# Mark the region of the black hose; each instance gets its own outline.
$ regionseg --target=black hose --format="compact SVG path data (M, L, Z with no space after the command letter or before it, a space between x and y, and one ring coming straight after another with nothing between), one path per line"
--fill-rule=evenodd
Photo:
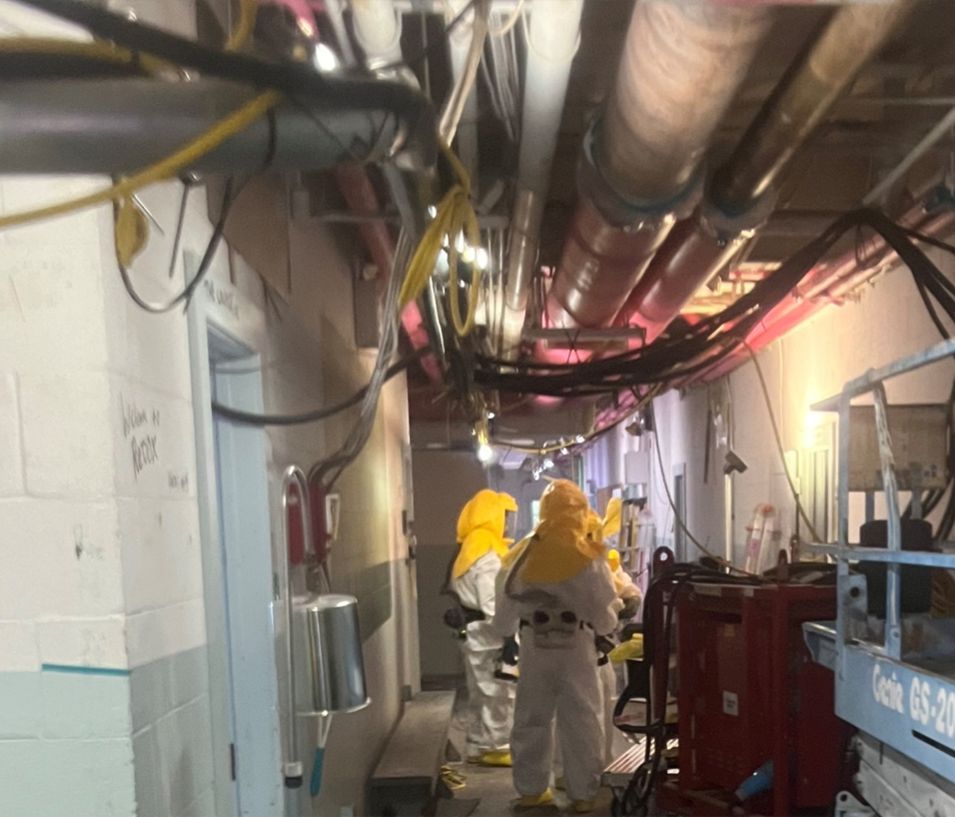
M324 420L358 404L364 397L368 387L364 386L340 402L327 406L296 414L281 415L252 413L226 406L216 401L212 401L212 411L219 416L240 423L259 427L296 425ZM386 370L385 381L389 380L431 352L430 347L424 347L393 364Z

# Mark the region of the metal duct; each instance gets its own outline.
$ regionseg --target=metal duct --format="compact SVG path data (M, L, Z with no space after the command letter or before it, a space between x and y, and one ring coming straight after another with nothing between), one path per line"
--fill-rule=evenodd
M163 158L252 98L257 92L247 86L216 80L172 83L145 79L22 81L0 83L0 173L119 174L134 171ZM411 145L405 134L426 134L427 144L415 143L421 159L435 161L434 114L424 98L417 110L388 109L374 99L367 105L361 92L371 81L356 81L349 103L313 101L305 105L283 104L274 113L274 146L271 120L264 117L199 159L191 170L203 173L227 173L259 169L271 154L270 167L282 171L326 168L347 160L380 161ZM430 117L431 128L421 127L423 115Z
M772 18L769 11L760 7L735 7L713 2L658 1L636 3L629 27L615 86L602 115L586 139L578 186L581 200L574 217L548 303L550 321L561 326L601 326L611 323L679 214L691 208L697 192L700 162L712 135L741 82Z
M527 304L529 288L538 254L539 234L572 63L578 47L583 0L566 0L548 6L545 13L531 13L528 31L517 189L510 232L505 278L502 353L506 356L516 355L520 344Z
M822 32L793 66L754 120L727 163L715 173L706 201L689 220L678 226L659 249L642 280L630 296L618 321L625 322L633 316L645 328L648 340L655 339L678 314L700 286L722 270L767 218L773 206L771 189L799 149L854 80L861 68L880 48L913 7L915 0L901 0L891 4L843 6L831 17Z

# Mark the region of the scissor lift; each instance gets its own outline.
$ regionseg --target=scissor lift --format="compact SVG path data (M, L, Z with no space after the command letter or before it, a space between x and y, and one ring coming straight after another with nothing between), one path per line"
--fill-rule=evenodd
M937 543L938 551L903 550L898 477L892 445L884 381L955 357L955 340L948 340L848 382L839 394L813 406L813 410L838 412L837 543L810 545L812 551L828 555L837 561L837 621L804 624L805 638L815 658L835 670L835 713L861 731L856 744L861 766L856 782L869 805L859 804L849 792L840 793L835 810L840 815L950 814L943 803L955 803L946 788L955 778L955 619L903 613L902 596L903 566L955 569L955 542ZM881 487L887 507L887 548L852 546L849 541L850 462L850 423L852 401L867 394L872 397L881 471ZM884 618L874 620L868 603L866 577L852 571L850 566L874 562L886 566ZM885 763L887 757L906 771L896 774ZM907 478L914 495L918 495L918 476ZM866 521L873 516L874 502L867 496Z

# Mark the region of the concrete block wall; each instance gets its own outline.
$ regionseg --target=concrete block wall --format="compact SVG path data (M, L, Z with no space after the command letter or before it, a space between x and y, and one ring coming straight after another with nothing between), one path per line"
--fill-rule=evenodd
M221 690L211 689L196 467L193 396L187 322L180 310L161 316L144 314L127 298L113 260L111 211L108 207L0 233L0 531L0 770L18 785L0 786L0 815L222 815L215 798L215 779L229 771L217 766L211 710ZM388 384L370 447L341 481L342 517L333 563L333 589L359 593L365 626L363 647L372 706L335 722L329 742L323 795L313 803L304 792L289 807L296 814L362 812L365 780L399 714L403 687L417 688L415 586L400 517L405 498L402 462L408 445L407 390L402 376ZM293 227L290 303L266 301L261 280L238 256L221 247L209 277L217 323L260 353L267 411L295 410L342 397L365 382L372 360L352 343L351 267L329 233L308 222ZM143 297L160 301L182 287L186 261L201 255L211 230L202 191L190 196L181 252L170 278L168 265L180 187L170 183L143 192L143 202L167 230L152 230L149 245L133 266L134 281ZM290 461L306 466L339 443L351 417L331 423L268 432L268 470L273 489ZM11 212L97 188L107 180L79 178L0 178L0 209ZM0 34L82 35L9 2L0 3ZM190 34L195 23L192 2L135 2L136 16ZM273 543L278 541L279 517L272 505Z
M415 494L415 526L418 543L418 577L420 582L418 604L421 675L429 680L442 681L464 673L459 646L442 620L451 600L441 594L449 563L457 551L456 534L457 519L463 505L478 491L488 486L487 474L471 451L444 451L419 448L414 451L413 459Z

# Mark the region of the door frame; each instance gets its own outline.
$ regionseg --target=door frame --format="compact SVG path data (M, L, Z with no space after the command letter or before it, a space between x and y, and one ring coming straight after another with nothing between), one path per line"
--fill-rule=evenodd
M238 338L221 320L213 300L200 287L188 311L188 324L195 430L197 486L206 628L216 814L279 817L284 813L284 797L281 784L277 678L274 657L275 635L269 620L269 644L264 656L260 620L254 630L229 624L241 610L229 611L228 586L229 574L223 532L236 525L235 514L225 514L220 497L219 456L235 459L238 445L247 457L253 484L246 486L264 499L255 528L268 562L261 565L270 604L272 600L271 530L265 430L233 426L228 434L217 433L217 421L211 411L212 396L226 384L213 378L212 369L217 361L244 360L244 387L231 397L241 399L243 410L262 411L262 386L260 364L263 338L257 343ZM258 655L256 679L270 706L259 700L251 710L236 699L232 666L244 656ZM248 751L249 732L257 722L258 748ZM246 649L235 639L250 636ZM258 763L243 763L243 759L259 759ZM238 767L242 780L232 777Z

